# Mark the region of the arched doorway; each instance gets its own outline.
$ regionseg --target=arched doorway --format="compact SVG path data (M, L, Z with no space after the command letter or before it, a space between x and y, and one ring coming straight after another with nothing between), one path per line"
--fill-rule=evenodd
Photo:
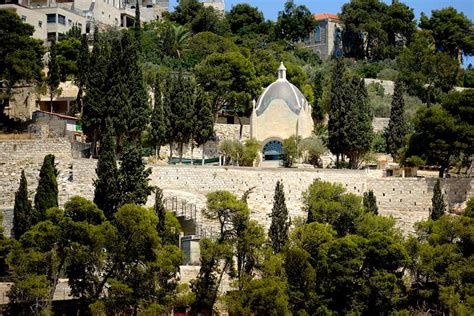
M283 145L281 141L277 140L271 140L265 144L262 151L263 160L280 160L283 152Z

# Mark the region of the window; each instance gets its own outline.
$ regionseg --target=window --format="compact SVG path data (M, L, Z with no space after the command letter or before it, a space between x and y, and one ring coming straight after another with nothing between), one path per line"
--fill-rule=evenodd
M320 43L321 41L321 29L318 25L318 28L317 26L314 32L315 40L316 43Z
M77 23L76 25L81 31L82 34L82 24L81 23Z
M21 19L23 22L26 22L27 18L27 16L23 15L22 14Z
M71 26L72 24L72 20L70 19L68 19L68 26Z
M56 40L56 33L54 32L49 32L51 33L47 33L47 40L51 42Z
M43 21L38 21L38 27L41 28L42 28L43 23L41 22Z
M47 23L56 23L56 14L47 14Z
M66 20L65 16L61 15L58 14L58 23L65 25L66 24Z

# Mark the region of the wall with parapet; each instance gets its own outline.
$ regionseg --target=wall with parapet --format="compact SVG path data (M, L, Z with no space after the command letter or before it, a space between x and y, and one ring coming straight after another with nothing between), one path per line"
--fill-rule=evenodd
M367 190L374 190L381 215L394 216L399 226L407 233L413 231L413 225L416 221L427 218L431 204L432 190L437 178L382 178L382 170L293 169L202 166L164 166L150 165L152 172L150 177L151 183L164 189L165 197L176 197L196 205L198 210L204 208L207 193L218 190L228 190L240 196L248 189L255 187L248 201L251 211L251 217L257 220L267 228L270 224L270 217L276 181L280 179L284 184L287 204L291 217L306 216L302 208L302 194L315 179L319 179L342 184L348 192L360 195ZM12 219L11 213L14 203L14 193L18 188L21 169L25 169L31 200L33 199L43 158L47 153L55 154L58 171L59 201L62 206L71 196L78 195L92 199L94 190L93 182L97 160L72 158L70 143L65 140L46 139L48 140L0 141L0 209L5 211L4 221L7 231ZM463 202L474 195L472 178L442 179L444 192L450 205ZM198 211L198 222L207 227L217 227L216 223L203 219ZM154 197L150 196L147 206L152 206Z

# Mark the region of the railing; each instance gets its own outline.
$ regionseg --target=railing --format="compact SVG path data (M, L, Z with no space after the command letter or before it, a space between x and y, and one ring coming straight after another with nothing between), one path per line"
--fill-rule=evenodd
M192 221L194 225L195 229L195 233L191 235L201 238L206 238L217 239L219 236L219 232L215 229L211 227L209 228L204 227L200 220L198 216L197 208L196 204L187 201L182 199L178 199L178 197L174 196L172 197L164 198L164 207L174 213L176 217L181 218L185 221Z

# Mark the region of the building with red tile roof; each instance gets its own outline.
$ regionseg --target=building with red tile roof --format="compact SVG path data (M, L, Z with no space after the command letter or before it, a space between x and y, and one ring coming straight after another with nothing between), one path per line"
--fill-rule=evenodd
M327 59L334 56L338 56L342 55L342 22L336 14L328 13L315 13L313 16L316 21L316 27L309 35L304 42L304 47L308 48L319 54L322 59Z

